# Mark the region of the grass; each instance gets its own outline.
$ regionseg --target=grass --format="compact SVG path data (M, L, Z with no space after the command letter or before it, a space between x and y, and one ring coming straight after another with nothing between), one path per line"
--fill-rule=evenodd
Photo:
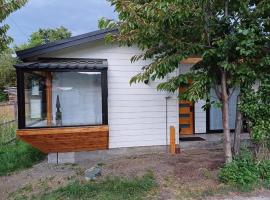
M25 143L21 141L15 141L15 143L13 144L6 145L0 146L0 175L6 175L11 172L22 169L28 168L32 166L39 161L43 160L45 155L38 150Z
M51 192L42 194L32 198L34 199L47 200L56 200L61 199L78 200L76 199L84 200L88 199L103 200L138 200L146 198L150 191L156 187L156 183L154 178L153 173L149 172L144 175L145 176L140 177L136 177L131 179L120 177L108 177L105 179L100 181L82 182L76 181L71 183L64 187L58 189Z
M12 123L8 123L4 125L1 125L0 128L0 145L3 144L5 144L15 139L16 137L16 125L15 123L17 122L10 122ZM0 123L4 122L0 120Z

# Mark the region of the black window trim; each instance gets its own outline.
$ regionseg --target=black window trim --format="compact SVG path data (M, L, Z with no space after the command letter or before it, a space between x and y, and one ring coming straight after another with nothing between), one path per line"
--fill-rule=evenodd
M93 69L76 69L64 68L60 69L42 68L33 69L25 68L17 68L16 70L17 82L17 90L18 112L18 129L32 129L53 128L74 127L95 126L108 125L108 93L107 72L107 68ZM30 73L34 71L40 71L61 72L101 72L101 77L102 99L102 124L96 124L80 125L58 126L48 126L30 127L26 127L25 120L25 101L24 80L24 73L26 72Z

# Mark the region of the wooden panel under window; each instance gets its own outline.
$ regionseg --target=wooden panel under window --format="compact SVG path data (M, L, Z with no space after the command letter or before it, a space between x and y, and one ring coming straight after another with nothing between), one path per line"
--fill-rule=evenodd
M51 128L27 129L17 130L17 135L24 141L30 144L45 153L62 152L85 151L97 150L101 150L108 149L109 133L109 129L107 125L103 125L101 126L74 127Z

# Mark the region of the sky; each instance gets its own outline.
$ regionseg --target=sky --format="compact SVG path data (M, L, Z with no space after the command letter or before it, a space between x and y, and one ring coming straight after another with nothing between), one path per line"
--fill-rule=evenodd
M10 27L8 34L10 36L14 39L14 44L18 45L27 42L28 38L31 33L36 31L40 28L55 28L61 26L65 27L72 32L72 36L81 34L96 30L98 29L98 20L102 17L113 19L117 19L117 13L114 12L114 8L105 0L28 0L28 3L23 7L10 15L5 21Z

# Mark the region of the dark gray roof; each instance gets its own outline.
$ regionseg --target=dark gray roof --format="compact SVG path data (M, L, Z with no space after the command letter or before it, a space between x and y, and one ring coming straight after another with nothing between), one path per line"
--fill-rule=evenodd
M19 51L16 51L17 56L21 59L23 60L31 57L36 56L47 53L65 48L70 47L77 45L102 39L109 33L116 33L119 31L116 29L102 29L104 30L100 30L72 37L66 39L60 40L46 44L31 48Z
M28 62L20 63L15 65L15 68L20 69L105 69L108 67L108 63L106 59L88 59L62 58L46 58L33 62Z

